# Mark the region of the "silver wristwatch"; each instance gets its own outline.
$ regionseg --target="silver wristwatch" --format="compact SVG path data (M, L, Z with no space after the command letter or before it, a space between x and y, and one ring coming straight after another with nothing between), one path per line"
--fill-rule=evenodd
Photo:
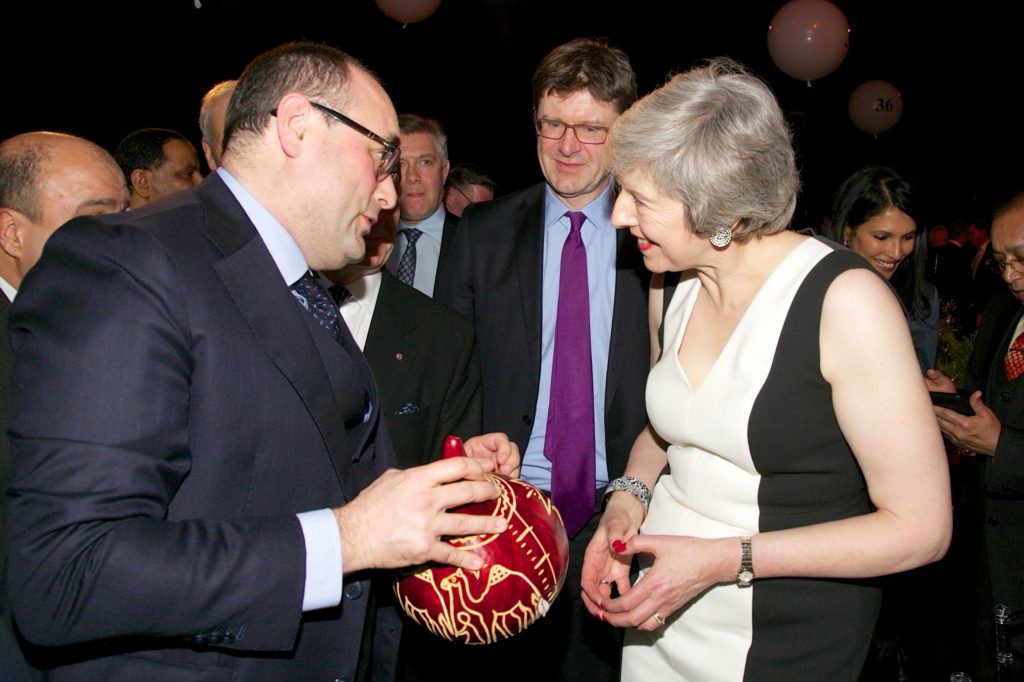
M741 562L740 567L736 575L736 584L740 587L751 587L752 583L755 578L752 562L752 558L751 537L741 537Z

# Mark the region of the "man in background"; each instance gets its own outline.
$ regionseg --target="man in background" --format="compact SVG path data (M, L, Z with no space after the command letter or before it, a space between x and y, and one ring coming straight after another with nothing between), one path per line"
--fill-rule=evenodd
M1006 604L1015 613L1024 612L1024 305L1024 192L1020 192L994 210L991 231L993 258L1008 289L994 295L985 310L964 381L974 413L970 417L942 407L934 407L942 431L953 444L976 452L980 475L982 501L981 544L982 554L979 561L978 608L978 667L976 679L996 680L992 609L995 604ZM957 390L951 380L935 370L928 370L928 390L950 392ZM1017 655L1014 679L1023 672L1024 637L1019 634L1011 641Z
M201 144L208 167L211 172L219 167L223 153L223 144L224 124L227 107L237 84L237 80L228 80L219 83L212 87L204 96L201 103L199 118L199 126L202 136Z
M401 189L399 198L400 216L397 243L386 267L401 282L407 284L428 296L433 296L437 279L443 275L458 219L447 213L442 202L444 185L449 168L447 137L439 122L433 119L411 114L404 114L399 117L401 152Z
M380 390L382 411L394 444L399 466L405 468L440 459L445 435L456 435L465 438L480 432L480 369L472 324L446 306L400 282L383 267L394 247L397 228L397 210L384 211L366 236L367 251L363 260L339 271L322 273L335 285L330 289L339 302L341 314L370 365Z
M478 203L492 200L495 196L497 185L481 168L472 164L461 163L453 167L447 179L444 202L446 210L451 214L460 217L467 206Z
M0 292L0 577L4 573L8 499L6 495L11 473L10 448L7 432L11 409L11 376L13 357L7 330L8 314L25 274L37 263L47 240L61 225L76 216L120 212L127 206L128 194L122 173L108 152L85 139L52 132L33 132L18 135L0 143ZM0 584L0 680L19 682L41 678L41 674L26 663L13 628L5 588Z
M579 39L555 48L542 62L532 78L536 153L546 182L466 210L455 238L447 277L437 297L475 323L483 380L483 426L507 432L523 453L523 478L550 495L565 521L570 540L570 566L565 587L547 615L521 635L497 646L492 653L502 659L546 661L545 674L554 679L616 680L619 674L622 633L590 616L579 599L582 557L599 521L598 509L607 483L623 474L631 447L647 421L643 398L650 356L646 283L649 279L634 240L610 223L615 194L603 148L611 125L636 99L636 80L626 54L598 40Z
M176 192L197 186L203 179L196 150L184 135L174 130L158 128L147 128L133 131L119 142L114 155L123 172L130 191L129 209L135 209Z

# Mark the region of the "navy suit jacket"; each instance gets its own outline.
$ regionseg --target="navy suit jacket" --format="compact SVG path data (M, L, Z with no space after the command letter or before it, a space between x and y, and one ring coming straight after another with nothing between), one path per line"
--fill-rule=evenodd
M298 305L251 222L216 174L198 188L124 215L72 220L51 238L37 267L27 276L11 313L10 331L15 353L11 437L14 460L8 585L17 625L30 642L58 648L50 679L100 680L212 680L357 679L367 670L386 678L398 637L398 623L373 623L369 580L348 575L341 606L302 614L306 549L296 513L343 505L394 461L370 371L346 328L340 345ZM367 659L371 637L376 663Z
M365 356L379 385L383 412L394 444L399 466L403 468L425 464L441 458L444 437L451 434L466 438L479 434L481 426L481 407L480 368L472 325L445 306L398 280L383 269L381 284L364 347Z
M545 187L544 183L500 199L468 207L459 224L444 278L434 296L474 322L483 376L483 431L504 431L524 452L532 429L539 389L541 359L543 226ZM615 294L605 399L605 442L610 478L621 476L635 438L646 425L645 390L650 354L647 308L647 286L649 278L636 245L625 230L619 230Z

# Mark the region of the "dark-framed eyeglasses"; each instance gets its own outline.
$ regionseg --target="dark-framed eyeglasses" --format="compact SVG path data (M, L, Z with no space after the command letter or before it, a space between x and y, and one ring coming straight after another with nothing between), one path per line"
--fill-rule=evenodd
M535 131L538 135L547 139L558 140L563 138L567 130L571 129L579 142L585 144L602 144L606 141L609 129L608 127L585 123L575 124L568 124L562 121L534 116Z
M382 181L390 175L397 188L399 183L400 171L400 147L395 143L377 134L346 116L324 105L311 101L310 104L328 116L360 133L384 147L381 154L376 177L378 182ZM270 114L276 116L277 112L275 108Z
M463 196L468 203L466 205L472 205L477 203L467 195L461 188L454 184L450 184L449 187L454 190L459 194Z

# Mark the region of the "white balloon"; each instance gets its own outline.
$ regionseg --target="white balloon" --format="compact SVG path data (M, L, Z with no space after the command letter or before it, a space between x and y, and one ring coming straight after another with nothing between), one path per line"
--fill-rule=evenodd
M849 100L848 110L851 121L861 130L870 134L876 135L889 129L899 121L903 112L903 101L900 91L891 83L881 80L873 80L863 83L854 90Z
M769 52L775 64L787 75L807 82L829 75L844 61L849 47L849 25L845 16L839 8L826 0L792 0L780 8L773 18L769 27L767 41Z
M440 4L441 0L374 0L384 14L404 24L412 23L426 19L436 11Z

